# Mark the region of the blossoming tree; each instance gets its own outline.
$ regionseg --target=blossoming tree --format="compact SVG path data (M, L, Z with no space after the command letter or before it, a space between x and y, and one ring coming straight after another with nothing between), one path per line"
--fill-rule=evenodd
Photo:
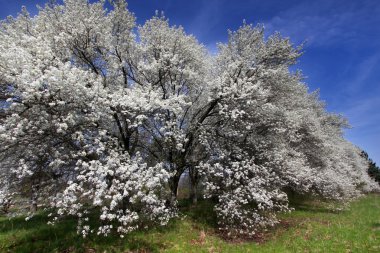
M180 177L187 171L195 191L202 182L206 196L217 200L215 207L220 227L231 235L245 234L252 235L257 228L276 224L276 212L289 211L287 194L292 191L304 194L316 194L329 199L349 199L368 191L378 190L378 186L367 175L366 161L360 154L360 150L343 138L343 130L348 124L342 116L327 112L317 93L309 93L301 73L289 71L301 54L301 48L293 45L279 34L264 38L264 27L244 24L235 32L230 32L228 42L220 45L217 55L213 56L191 35L186 34L182 27L171 26L164 16L158 14L140 26L136 26L133 14L128 11L126 2L121 0L110 1L113 9L106 10L104 1L90 3L85 0L65 0L63 4L47 4L32 18L25 9L15 18L9 18L0 24L0 80L3 103L0 121L0 175L1 179L0 204L9 207L13 196L29 197L32 212L42 205L53 207L52 223L64 215L75 215L79 222L78 231L84 236L91 232L107 235L114 230L122 235L140 227L155 224L165 225L176 213L176 195ZM94 208L99 210L100 227L89 227L89 215ZM195 203L197 194L194 190L192 196Z

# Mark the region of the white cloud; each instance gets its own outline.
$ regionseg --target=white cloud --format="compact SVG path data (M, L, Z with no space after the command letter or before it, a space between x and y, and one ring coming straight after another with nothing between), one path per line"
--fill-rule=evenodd
M278 31L285 35L290 37L295 43L300 43L306 40L309 46L327 46L338 43L354 43L359 40L361 40L364 33L369 33L374 32L374 36L377 36L376 31L379 32L378 17L378 13L380 13L380 2L374 1L358 1L354 2L342 1L332 1L322 0L310 2L305 1L279 13L278 15L269 20L266 24L269 33L273 33L274 31ZM379 42L374 40L369 42Z

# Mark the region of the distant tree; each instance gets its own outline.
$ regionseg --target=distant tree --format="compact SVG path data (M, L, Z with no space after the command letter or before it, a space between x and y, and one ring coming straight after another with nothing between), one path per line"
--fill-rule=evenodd
M364 151L362 151L362 155L368 162L368 173L370 177L374 179L374 180L380 184L380 169L372 159L370 158L369 157L368 153Z

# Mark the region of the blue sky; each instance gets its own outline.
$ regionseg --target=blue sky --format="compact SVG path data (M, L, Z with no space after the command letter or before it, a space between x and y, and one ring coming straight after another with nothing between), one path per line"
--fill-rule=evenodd
M137 22L141 24L153 15L156 10L163 11L169 19L171 24L182 25L188 33L192 33L211 51L216 51L215 42L224 42L227 38L227 29L236 30L245 18L247 23L263 23L268 34L278 31L283 35L289 37L295 45L305 42L304 53L297 65L307 78L306 82L312 91L319 88L322 100L326 101L328 110L346 115L353 127L346 131L347 138L368 152L371 158L379 164L380 160L380 0L320 0L316 1L300 0L190 0L128 0L129 8L137 17ZM33 15L37 12L36 4L43 5L47 0L0 0L0 18L4 18L9 15L15 15L24 4Z

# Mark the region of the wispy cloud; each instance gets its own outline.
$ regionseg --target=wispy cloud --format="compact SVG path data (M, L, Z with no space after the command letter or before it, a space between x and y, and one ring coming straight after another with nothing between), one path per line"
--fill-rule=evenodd
M309 46L330 46L337 43L355 43L355 41L362 43L363 35L367 35L373 32L373 36L379 36L380 27L378 25L378 16L380 12L380 1L333 1L321 0L319 1L305 1L279 13L268 21L266 25L269 32L278 31L291 38L297 43L307 41ZM371 41L363 41L369 43L373 42L378 44L378 41L375 40Z
M339 111L341 111L349 120L352 127L346 131L346 135L349 140L363 148L369 153L373 160L380 162L380 147L379 143L380 137L380 99L378 96L379 92L374 92L371 96L360 98L353 96L347 97L346 101L341 102Z
M357 73L353 79L347 82L346 81L347 92L351 94L355 94L358 90L363 89L363 86L367 86L368 89L368 81L372 81L373 80L368 80L375 74L373 73L378 73L379 70L380 72L380 64L379 66L380 58L380 52L379 52L367 58L358 65L354 67L357 69ZM377 84L376 87L380 88L380 80L378 80L376 84ZM380 99L378 98L378 99L380 103Z

